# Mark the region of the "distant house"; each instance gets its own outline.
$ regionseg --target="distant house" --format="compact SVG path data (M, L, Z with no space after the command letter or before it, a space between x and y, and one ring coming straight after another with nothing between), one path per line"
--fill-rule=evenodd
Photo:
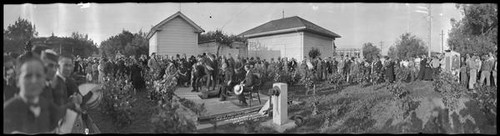
M334 39L342 37L340 35L321 27L311 22L297 16L290 17L276 20L273 20L239 34L241 36L248 38L248 57L259 57L263 59L267 59L281 57L295 58L299 61L303 60L304 57L308 57L308 53L313 47L319 49L322 57L332 57L335 49Z
M225 46L221 46L220 50L219 51L219 55L221 55L228 56L230 53L233 58L236 58L238 55L242 57L247 57L247 48L245 43L241 42L234 42L229 46L231 47ZM220 44L214 40L209 41L201 42L199 44L199 53L210 53L215 54L217 53L217 49Z
M336 52L337 56L342 56L346 57L344 56L353 57L358 57L363 58L362 49L356 48L340 48L336 49Z
M178 54L186 54L187 56L196 55L199 53L198 48L198 35L204 31L203 29L183 14L181 12L177 12L159 23L152 28L151 29L146 38L149 40L149 54L152 54L154 52L159 55L168 55L170 56Z

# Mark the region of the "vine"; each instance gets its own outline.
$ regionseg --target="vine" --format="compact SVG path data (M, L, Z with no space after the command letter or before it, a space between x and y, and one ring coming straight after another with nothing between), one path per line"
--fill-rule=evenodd
M334 88L336 89L342 85L346 83L346 79L342 74L335 72L331 74L328 77L328 82L332 84L333 84Z
M409 78L411 73L411 69L404 67L396 67L395 70L396 75L396 79L401 82L404 81L405 81Z
M450 73L445 71L442 71L436 78L433 82L434 90L442 94L443 96L443 102L445 106L452 110L456 109L457 108L459 99L465 95L466 95L467 90L468 89L461 85L457 82L457 77Z
M479 87L477 93L477 97L476 97L479 101L479 105L482 105L481 109L485 112L490 112L496 115L497 103L497 87L495 87L481 86L483 87Z
M396 98L403 99L410 93L409 90L404 87L404 83L400 82L402 81L398 81L396 82L388 85L387 88L391 94L393 94Z
M131 83L126 77L121 76L116 78L110 77L106 78L103 85L104 107L103 105L104 110L102 110L104 113L112 117L113 123L120 128L130 125L133 118L132 107L131 103L132 103L136 100L133 96L134 90Z
M173 96L175 95L174 92L176 90L177 82L177 78L173 75L166 75L162 80L154 81L154 90L150 92L150 99L153 101L158 102L157 110L153 114L150 121L154 126L150 129L155 133L173 133L192 132L196 130L195 125L193 121L186 118L178 113L179 105L188 101L186 100L174 101Z

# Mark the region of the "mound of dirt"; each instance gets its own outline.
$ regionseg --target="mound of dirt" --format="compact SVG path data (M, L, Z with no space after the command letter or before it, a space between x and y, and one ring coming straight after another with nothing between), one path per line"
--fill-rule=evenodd
M335 94L331 94L310 98L305 98L304 101L311 103L316 103L318 115L308 115L308 118L303 125L289 132L295 132L304 131L324 133L444 133L448 134L467 133L496 134L496 114L480 111L477 100L471 99L467 97L463 97L458 100L453 108L445 106L442 95L434 91L433 87L431 82L422 81L403 84L403 87L409 90L410 94L403 99L397 98L389 92L385 85L374 85L365 87L362 85L350 86ZM305 128L316 128L312 130L305 130ZM310 126L315 124L315 127Z

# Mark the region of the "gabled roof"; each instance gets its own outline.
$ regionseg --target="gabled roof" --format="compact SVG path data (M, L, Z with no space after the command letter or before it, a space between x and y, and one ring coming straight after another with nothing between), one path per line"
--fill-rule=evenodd
M282 33L297 31L306 31L326 36L332 38L340 38L341 36L333 32L319 26L311 22L301 18L297 16L292 16L294 17L291 17L275 20L268 22L239 34L239 36L248 37L252 37Z
M180 17L190 24L191 26L195 28L197 33L201 33L205 31L204 30L190 19L179 11L179 12L176 13L165 19L158 24L151 28L151 29L146 38L149 39L153 36L153 34L159 30L161 29L159 28L171 20L177 17Z

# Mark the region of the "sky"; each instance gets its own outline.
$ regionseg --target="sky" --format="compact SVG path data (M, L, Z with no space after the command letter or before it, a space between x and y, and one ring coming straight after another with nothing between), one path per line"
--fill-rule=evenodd
M425 41L429 42L429 24L432 23L431 44L432 51L441 51L441 31L444 31L444 50L447 49L446 38L451 26L450 19L454 18L458 20L463 16L455 7L455 3L431 4L432 22L425 18L429 15L415 10L428 10L420 7L426 7L430 4L412 3L408 4L402 3L109 3L105 4L95 3L89 3L81 5L64 3L44 4L14 4L4 5L4 30L15 22L19 17L27 19L35 25L40 37L50 36L53 32L55 36L70 36L72 32L88 34L91 39L98 44L105 40L126 30L134 33L139 31L148 32L152 27L173 14L180 11L206 31L214 31L219 29L228 34L238 34L270 21L285 17L298 16L305 19L342 36L334 41L338 48L361 48L364 43L370 42L382 48L382 54L386 54L389 47L395 44L399 36L406 32L410 32Z

